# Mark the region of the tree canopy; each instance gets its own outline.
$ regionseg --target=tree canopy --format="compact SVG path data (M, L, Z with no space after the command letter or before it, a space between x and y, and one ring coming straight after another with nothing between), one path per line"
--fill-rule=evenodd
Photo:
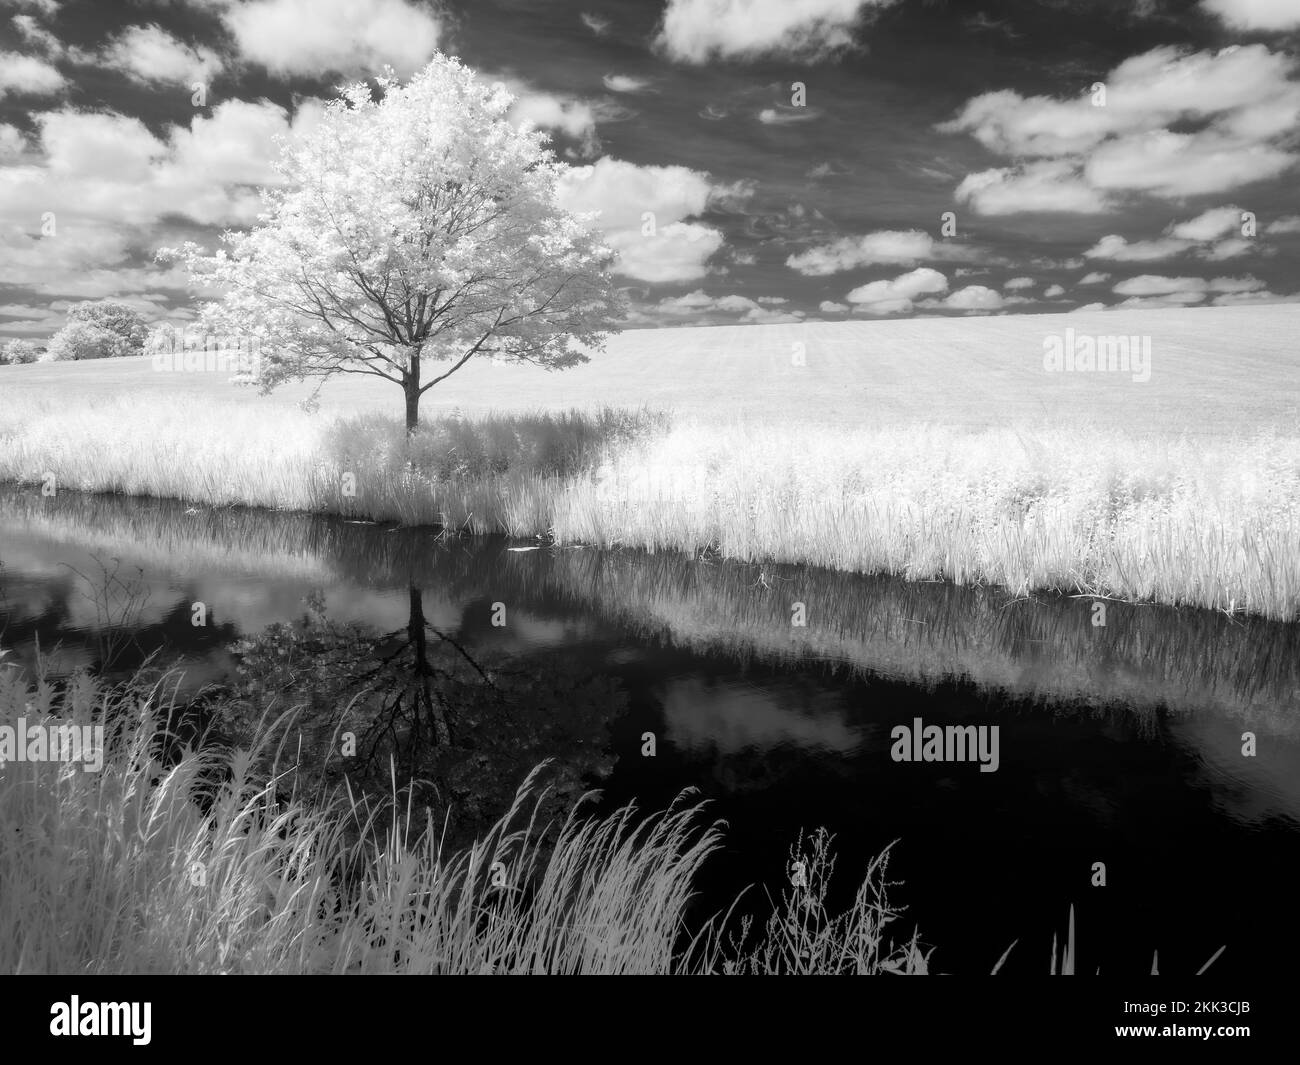
M512 96L500 85L488 85L454 58L438 55L404 86L388 70L373 88L363 82L346 87L311 131L283 147L278 166L284 185L263 191L264 210L253 230L223 235L224 247L211 256L192 243L163 255L182 257L202 284L221 286L226 295L203 309L205 329L227 337L253 334L258 352L256 371L246 377L268 391L285 381L368 373L399 384L405 393L407 428L415 429L421 395L476 356L487 355L562 369L588 360L622 316L623 302L607 271L613 255L593 230L590 219L569 214L557 201L557 182L567 167L555 159L542 134L507 120Z

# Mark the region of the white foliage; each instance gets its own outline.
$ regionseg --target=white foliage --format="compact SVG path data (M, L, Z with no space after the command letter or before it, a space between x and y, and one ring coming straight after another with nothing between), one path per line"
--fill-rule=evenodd
M267 390L286 380L348 372L377 373L418 394L475 354L494 354L560 369L587 360L579 349L599 350L623 306L607 272L612 255L584 220L559 206L556 185L567 168L555 160L542 133L517 127L506 118L512 97L501 85L487 85L456 59L440 56L403 86L389 70L379 81L379 100L363 82L344 88L315 129L284 150L277 167L286 185L265 191L261 223L249 232L225 234L225 248L210 256L191 243L178 253L203 284L224 287L225 297L203 309L203 330L223 336L251 336L261 351L259 383ZM421 366L429 362L450 363L431 374Z

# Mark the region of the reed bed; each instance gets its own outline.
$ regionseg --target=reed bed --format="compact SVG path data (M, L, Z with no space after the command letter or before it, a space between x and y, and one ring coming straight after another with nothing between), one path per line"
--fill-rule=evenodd
M1119 433L1112 429L961 430L926 426L850 429L673 420L646 410L499 415L433 422L408 442L398 421L373 414L349 418L279 409L272 420L245 403L184 399L164 408L155 399L119 396L74 406L24 399L0 412L0 480L86 490L177 498L214 506L243 504L593 545L716 553L741 560L805 563L849 571L1003 586L1018 593L1050 589L1291 619L1300 617L1300 437L1268 433L1209 439Z

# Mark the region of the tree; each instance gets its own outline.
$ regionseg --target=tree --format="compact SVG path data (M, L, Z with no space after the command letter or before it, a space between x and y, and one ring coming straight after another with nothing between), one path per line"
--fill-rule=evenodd
M83 321L71 321L51 338L40 361L73 361L126 356L132 354L128 341L119 334L106 328Z
M68 323L81 322L102 328L122 338L125 345L124 355L138 355L142 353L147 333L147 325L142 315L133 307L117 301L105 299L98 301L86 301L73 305L68 312Z
M5 343L0 352L0 363L15 364L33 363L38 360L39 350L35 344L23 339L11 339Z
M365 83L345 87L312 131L280 153L281 187L263 191L264 212L251 232L223 235L226 246L210 257L194 243L160 253L163 258L183 258L197 280L226 287L226 295L203 309L205 331L228 337L252 335L260 356L257 373L244 376L269 391L285 381L349 374L375 375L403 389L408 433L418 426L420 397L475 356L489 355L560 370L588 360L583 348L599 351L624 308L607 270L613 254L592 231L591 220L568 213L557 203L557 182L566 169L546 146L545 135L513 125L506 116L512 97L501 85L488 86L455 59L439 55L403 87L388 69L373 92Z
M147 334L143 344L143 350L145 354L153 355L162 352L171 352L177 347L182 334L171 325L164 323L160 323L152 328Z

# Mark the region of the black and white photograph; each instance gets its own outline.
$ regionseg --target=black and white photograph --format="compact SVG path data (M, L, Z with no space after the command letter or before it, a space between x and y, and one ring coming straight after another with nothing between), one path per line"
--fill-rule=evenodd
M146 1045L165 1011L131 980L188 975L873 975L920 1003L935 985L889 977L952 975L979 996L1079 975L1148 989L1078 1014L1112 1045L1199 1041L1239 1055L1264 1028L1248 988L1294 969L1300 938L1300 0L0 0L0 974L114 979L56 982L31 1030L52 1045Z

